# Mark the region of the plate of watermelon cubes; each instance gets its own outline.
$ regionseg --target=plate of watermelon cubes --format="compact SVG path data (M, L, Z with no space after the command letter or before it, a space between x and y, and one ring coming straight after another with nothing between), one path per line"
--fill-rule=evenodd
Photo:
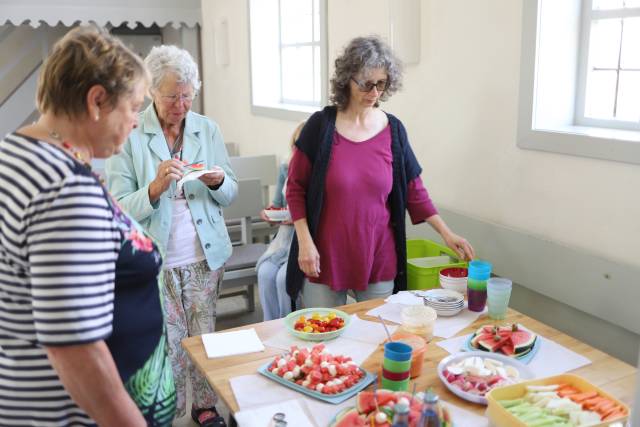
M402 403L410 407L409 418L409 427L423 427L419 424L423 405L422 401L424 393L422 392L416 393L414 397L410 392L380 389L376 391L362 391L356 396L356 407L346 407L337 414L328 427L367 427L371 426L380 427L391 427L394 415L394 408L397 403ZM452 427L451 418L448 412L442 405L438 405L438 409L442 427Z
M310 348L300 348L293 345L288 352L277 356L271 361L259 368L258 373L287 387L317 399L332 403L339 403L349 398L367 386L376 379L376 376L362 369L348 356L330 354L325 348L324 344L317 344Z
M466 340L464 350L469 351L484 351L490 353L500 354L517 359L524 363L529 363L531 359L535 356L540 346L540 340L536 334L515 323L508 325L485 325L480 328Z

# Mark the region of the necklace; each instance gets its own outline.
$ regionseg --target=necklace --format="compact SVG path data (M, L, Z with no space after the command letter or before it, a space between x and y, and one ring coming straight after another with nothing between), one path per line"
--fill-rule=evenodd
M68 142L64 140L60 134L54 130L49 130L48 134L51 138L61 143L62 147L68 151L81 163L86 166L90 168L90 162L87 160L82 152Z

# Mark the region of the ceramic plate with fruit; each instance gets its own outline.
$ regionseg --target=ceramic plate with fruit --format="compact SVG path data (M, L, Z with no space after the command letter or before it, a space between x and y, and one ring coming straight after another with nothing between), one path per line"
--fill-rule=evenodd
M524 364L513 358L498 354L493 354L480 351L453 354L447 357L438 364L438 376L451 392L462 398L472 402L487 405L485 394L495 387L514 384L534 377L533 372Z
M339 336L348 326L351 317L345 312L331 308L310 308L300 310L293 312L286 316L284 320L287 330L293 335L301 339L311 341L323 341L333 339Z
M330 354L323 344L319 343L310 348L292 346L288 352L277 356L258 370L259 373L287 387L321 400L333 403L339 403L349 398L370 384L376 377L360 368L349 356Z
M408 427L422 427L420 420L423 407L422 403L424 392L418 392L413 397L411 392L400 391L394 391L382 389L376 391L374 397L374 391L361 391L356 398L356 406L344 408L336 415L328 427L390 427L393 421L395 405L399 403L406 405L409 409ZM442 427L452 427L450 414L442 405L438 405L438 414L440 418Z
M535 333L524 328L520 325L515 323L504 325L485 325L480 328L466 340L464 350L471 351L484 351L490 353L496 353L517 359L524 363L529 363L531 359L535 356L540 346L540 340Z

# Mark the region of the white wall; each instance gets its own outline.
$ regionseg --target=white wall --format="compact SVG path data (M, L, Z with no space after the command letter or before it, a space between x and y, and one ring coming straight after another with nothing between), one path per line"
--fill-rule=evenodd
M401 117L407 127L414 149L424 169L423 177L437 205L465 215L503 226L634 266L640 266L637 238L640 234L640 198L635 196L640 185L640 169L634 165L519 149L516 145L522 0L422 0L421 63L406 68L404 89L382 108ZM203 0L202 46L205 92L205 112L220 124L226 139L239 143L242 154L284 153L295 123L251 115L250 104L247 2L243 0ZM388 37L388 0L329 0L329 53L330 69L338 51L351 37L375 33ZM224 67L215 65L213 24L223 16L229 23L229 65Z

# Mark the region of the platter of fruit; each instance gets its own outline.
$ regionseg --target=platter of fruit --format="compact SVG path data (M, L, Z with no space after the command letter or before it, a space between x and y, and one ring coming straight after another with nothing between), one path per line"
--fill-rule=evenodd
M396 404L402 404L409 407L408 427L421 427L420 422L423 404L423 392L416 393L414 397L410 392L382 390L374 391L361 391L356 398L356 407L346 407L337 414L328 427L391 427L394 416ZM441 427L449 427L453 426L449 413L442 405L438 405L438 413Z
M339 403L349 398L375 380L376 376L362 369L348 356L330 354L325 348L323 344L317 344L310 348L299 348L293 345L288 352L277 356L271 361L259 368L259 373L285 386L317 399L333 403Z
M497 388L488 394L489 405L487 410L487 414L495 426L559 425L566 426L613 426L617 422L622 426L629 416L629 409L626 405L581 377L573 374L563 374L557 376L538 379L511 386Z
M345 312L331 308L310 308L295 311L285 317L284 322L287 329L292 335L303 340L314 341L323 341L333 339L342 334L349 324L350 320L350 316Z
M498 354L490 354L480 351L458 353L444 358L438 365L437 369L439 378L451 392L464 399L472 402L487 405L485 394L496 387L514 384L534 377L533 372L524 364L513 358Z
M524 363L528 363L536 354L540 346L540 340L536 334L515 323L507 325L485 325L480 328L466 340L464 350L469 351L481 351L500 354L517 359Z

